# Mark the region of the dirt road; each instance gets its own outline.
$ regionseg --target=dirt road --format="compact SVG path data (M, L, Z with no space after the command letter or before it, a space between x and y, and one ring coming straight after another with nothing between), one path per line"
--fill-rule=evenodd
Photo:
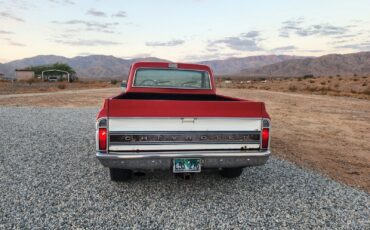
M359 187L370 192L370 101L349 98L276 92L258 90L236 89L220 89L219 93L248 99L265 101L273 120L272 141L272 149L274 154L294 162L305 167L316 169L336 180L344 182L350 185ZM38 94L10 96L0 96L0 105L15 106L69 107L81 107L100 106L104 98L117 94L120 89L103 89L99 90L87 90L53 94Z

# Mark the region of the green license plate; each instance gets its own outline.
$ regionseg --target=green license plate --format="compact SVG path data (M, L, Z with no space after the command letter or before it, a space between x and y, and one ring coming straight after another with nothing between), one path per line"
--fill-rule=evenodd
M177 158L173 160L173 171L174 173L193 172L200 172L201 170L201 159L180 158L179 158Z

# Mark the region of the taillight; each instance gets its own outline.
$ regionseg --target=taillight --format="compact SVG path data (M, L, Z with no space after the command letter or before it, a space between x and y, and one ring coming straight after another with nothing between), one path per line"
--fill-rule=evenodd
M262 135L261 142L261 149L265 150L268 149L269 149L269 142L270 130L271 126L270 121L269 119L263 119L262 122L262 127L261 137Z
M107 129L105 128L99 128L98 139L99 137L99 150L106 150L107 144Z
M262 131L262 149L268 149L269 145L269 128L263 128Z

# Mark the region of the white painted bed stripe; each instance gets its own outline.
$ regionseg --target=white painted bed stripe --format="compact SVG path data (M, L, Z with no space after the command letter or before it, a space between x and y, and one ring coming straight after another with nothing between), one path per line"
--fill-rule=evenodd
M235 118L195 118L193 123L188 121L193 119L185 118L185 120L178 118L114 118L109 119L109 131L261 131L261 119Z

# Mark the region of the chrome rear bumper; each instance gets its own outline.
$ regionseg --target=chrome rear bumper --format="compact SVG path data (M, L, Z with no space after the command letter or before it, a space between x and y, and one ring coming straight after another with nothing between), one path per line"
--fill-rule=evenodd
M108 152L110 153L97 152L96 156L105 167L114 168L119 168L137 170L171 169L173 160L175 158L200 158L201 160L202 168L229 168L238 167L257 166L265 164L271 153L270 151L251 151L229 150L218 151L215 150L211 151L187 151L165 152Z

